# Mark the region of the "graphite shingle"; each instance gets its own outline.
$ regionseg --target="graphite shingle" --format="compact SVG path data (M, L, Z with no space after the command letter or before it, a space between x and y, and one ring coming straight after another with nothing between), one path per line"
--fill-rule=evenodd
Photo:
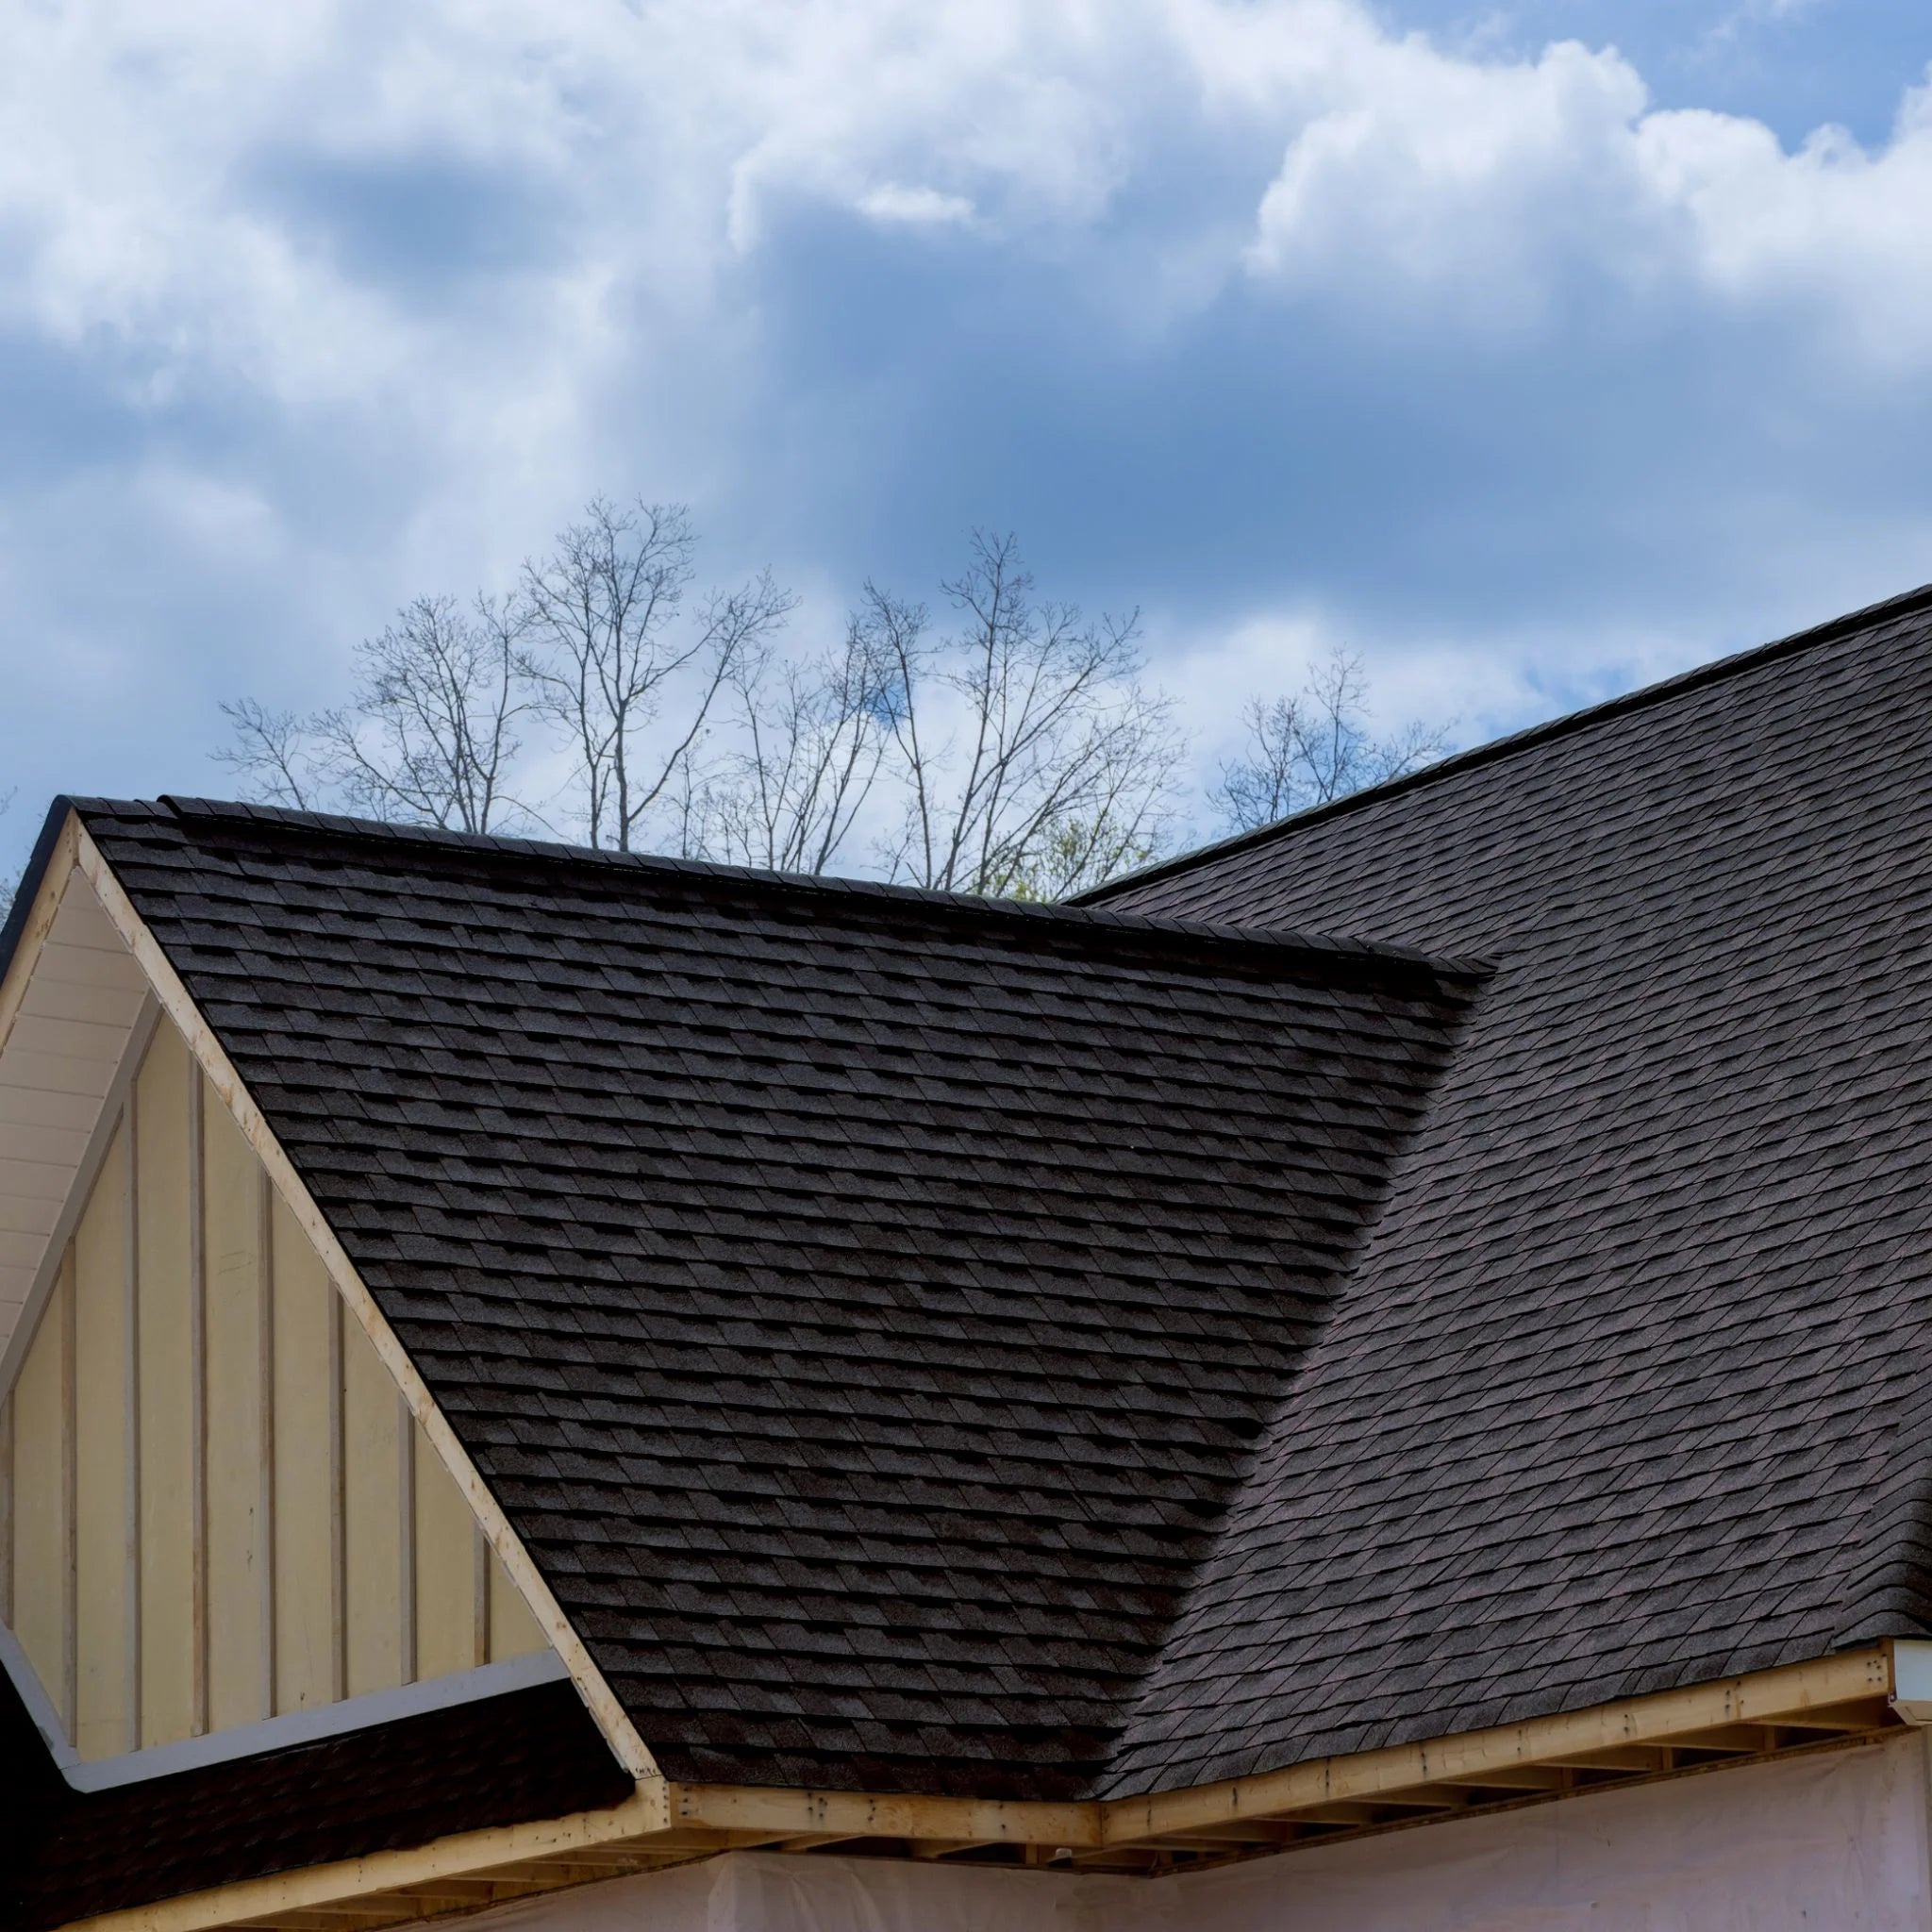
M204 806L81 804L88 824L658 1761L676 1777L1047 1796L1089 1790L1297 1362L1325 1316L1480 981L1478 970L1415 952L984 904Z
M1142 1679L1104 1789L1162 1788L1554 1711L1799 1658L1875 1636L1926 1634L1932 1417L1927 1402L1932 1059L1932 599L1922 593L1108 891L1108 905L1164 917L1325 926L1494 960L1496 969L1333 1313L1300 1367L1161 1652Z

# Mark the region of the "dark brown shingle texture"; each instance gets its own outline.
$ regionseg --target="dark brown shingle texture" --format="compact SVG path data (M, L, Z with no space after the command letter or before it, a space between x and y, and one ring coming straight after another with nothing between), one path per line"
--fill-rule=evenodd
M1481 952L1497 968L1350 1280L1262 1443L1256 1467L1149 1677L1107 1781L1111 1790L1164 1787L1547 1712L1800 1658L1880 1634L1926 1635L1932 1279L1932 597L1923 593L1872 612L1107 894L1107 905L1166 916L1339 927L1425 948Z
M1098 910L1048 912L195 805L79 807L651 1747L680 1778L1040 1796L1170 1788L1694 1682L1932 1624L1932 593L1922 593L1115 888Z
M1158 1646L1441 1073L1477 975L1413 955L392 831L222 807L82 803L80 811L664 1770L680 1778L1050 1796L1091 1790Z

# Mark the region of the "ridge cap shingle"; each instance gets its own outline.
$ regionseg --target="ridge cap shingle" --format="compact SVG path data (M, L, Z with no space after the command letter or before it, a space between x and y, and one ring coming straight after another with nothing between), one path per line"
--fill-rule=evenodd
M162 794L155 801L74 796L57 799L49 823L56 826L63 806L83 817L169 816L189 825L212 822L240 828L243 835L308 834L323 840L431 848L451 854L668 877L800 901L846 899L951 916L976 924L1101 934L1110 931L1151 941L1172 941L1223 951L1286 954L1314 962L1352 962L1451 980L1482 980L1495 969L1487 958L1442 955L1416 947L1354 936L1180 919L1071 903L1027 902L870 880L768 870L651 853L621 852L509 835L477 834L263 805ZM31 868L19 895L22 905L30 897L38 868ZM0 973L12 948L0 942Z

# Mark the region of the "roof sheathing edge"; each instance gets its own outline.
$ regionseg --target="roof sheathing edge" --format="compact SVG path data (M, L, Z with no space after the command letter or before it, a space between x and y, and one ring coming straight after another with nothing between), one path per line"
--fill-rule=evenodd
M1881 622L1932 608L1932 582L1770 641L1731 653L1672 676L1445 757L1409 773L1117 876L1072 896L1068 907L1096 910L1116 894L1136 891L1291 835L1307 826L1367 808L1562 739L1741 675L1799 652L1835 641Z

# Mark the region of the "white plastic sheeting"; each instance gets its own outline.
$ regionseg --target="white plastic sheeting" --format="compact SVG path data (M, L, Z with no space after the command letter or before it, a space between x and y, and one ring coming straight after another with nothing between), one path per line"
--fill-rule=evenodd
M1707 1774L1459 1822L1437 1824L1187 1876L1143 1880L864 1859L740 1853L662 1874L614 1881L483 1914L491 1932L1932 1932L1932 1855L1928 1855L1926 1756L1915 1732L1879 1745Z

